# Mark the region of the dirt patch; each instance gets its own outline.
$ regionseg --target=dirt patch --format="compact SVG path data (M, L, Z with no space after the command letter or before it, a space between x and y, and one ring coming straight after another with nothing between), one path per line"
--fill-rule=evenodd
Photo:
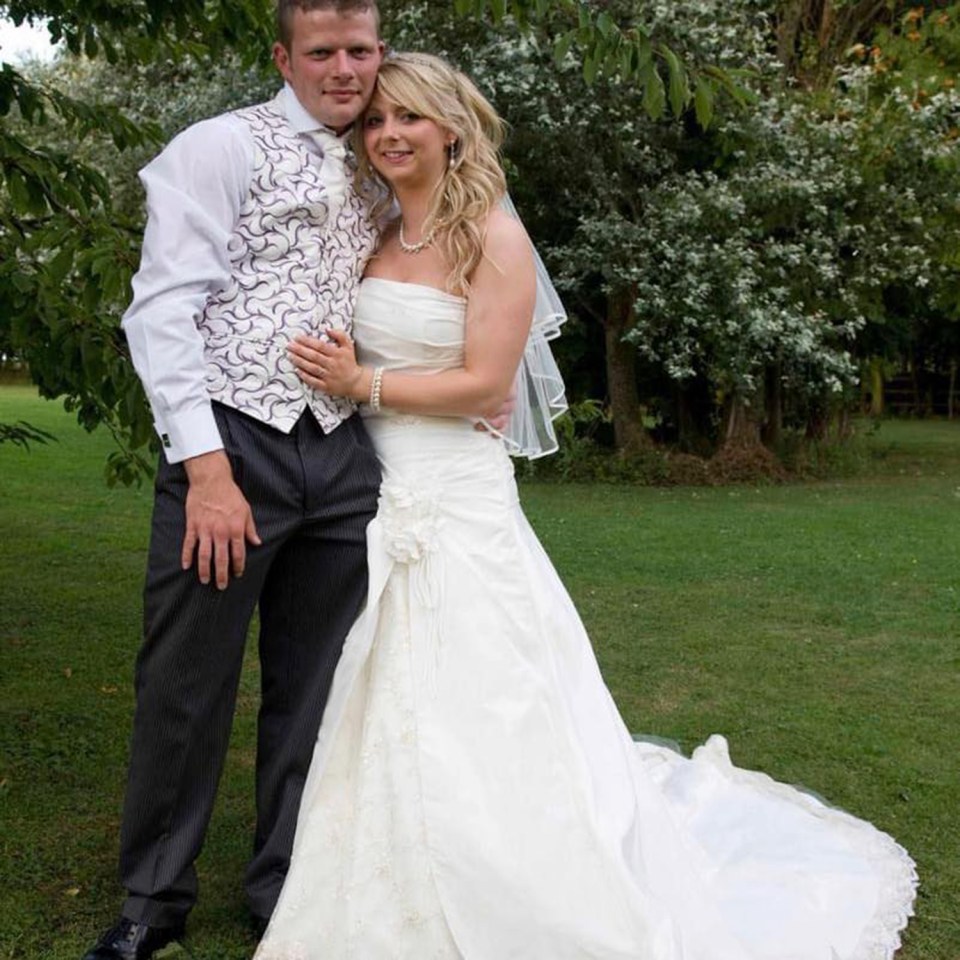
M703 458L689 454L677 453L669 453L664 457L668 484L684 486L699 486L712 485L714 481L711 475L710 463Z
M708 463L709 472L712 482L720 485L727 484L783 483L789 479L789 473L775 455L761 444L728 443L724 445Z

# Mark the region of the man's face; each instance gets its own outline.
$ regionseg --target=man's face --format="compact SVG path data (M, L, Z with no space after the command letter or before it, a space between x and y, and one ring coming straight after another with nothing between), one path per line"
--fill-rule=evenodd
M320 123L338 131L350 126L363 110L371 96L384 50L384 44L378 38L377 23L373 9L344 14L332 9L316 9L307 11L297 8L294 12L289 50L279 42L274 45L273 54L275 63L305 109Z

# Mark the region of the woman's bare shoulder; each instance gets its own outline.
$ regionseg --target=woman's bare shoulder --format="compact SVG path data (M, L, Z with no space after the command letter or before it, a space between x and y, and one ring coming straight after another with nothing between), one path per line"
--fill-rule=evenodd
M486 221L484 235L485 251L494 261L506 264L517 259L521 265L531 257L529 239L521 222L504 210L498 207L490 212Z

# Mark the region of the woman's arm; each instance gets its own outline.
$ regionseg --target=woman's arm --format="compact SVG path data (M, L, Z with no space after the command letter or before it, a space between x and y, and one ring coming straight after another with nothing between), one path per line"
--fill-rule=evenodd
M387 371L382 376L380 401L383 406L409 413L434 415L490 417L499 413L510 394L516 372L528 336L534 307L536 284L531 248L526 234L519 222L499 209L492 212L488 220L485 247L486 254L473 273L467 310L464 366L429 376ZM302 380L312 387L329 394L348 397L361 402L369 401L373 370L357 364L351 340L339 331L330 331L334 344L303 336L289 346L290 356Z

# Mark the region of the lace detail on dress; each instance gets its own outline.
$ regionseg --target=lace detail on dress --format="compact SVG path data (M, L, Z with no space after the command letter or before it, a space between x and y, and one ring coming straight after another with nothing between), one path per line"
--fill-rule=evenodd
M422 801L408 580L415 570L398 564L382 597L376 643L360 678L314 804L305 813L283 895L254 960L458 960L461 956L450 934L433 878Z
M310 955L303 944L295 943L288 943L280 945L263 945L257 950L255 960L311 960Z
M848 838L852 847L859 851L879 879L878 902L884 906L864 930L849 960L890 960L901 945L901 934L914 914L913 905L919 880L915 865L908 852L891 837L869 823L824 802L812 795L777 781L762 772L743 769L732 764L726 739L719 735L713 735L693 753L694 759L712 764L730 781L749 786L752 790L804 808L813 815L829 823L833 833Z

